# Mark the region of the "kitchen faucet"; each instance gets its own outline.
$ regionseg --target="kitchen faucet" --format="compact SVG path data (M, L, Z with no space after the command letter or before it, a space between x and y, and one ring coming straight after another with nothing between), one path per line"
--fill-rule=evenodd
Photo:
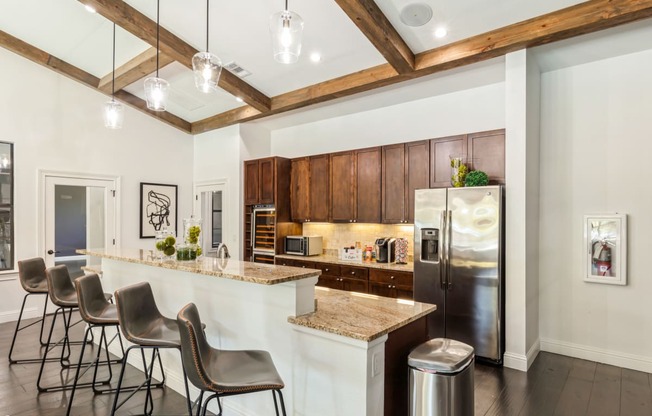
M230 255L227 247L225 243L219 243L218 247L217 248L217 257L220 258L230 258Z

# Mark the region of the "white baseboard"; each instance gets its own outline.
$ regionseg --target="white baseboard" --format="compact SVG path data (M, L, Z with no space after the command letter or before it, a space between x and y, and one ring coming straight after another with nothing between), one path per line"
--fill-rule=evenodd
M652 373L652 357L646 356L642 356L603 349L584 345L549 339L541 339L541 351L549 352L611 365L649 373Z
M8 322L17 321L20 313L20 309L10 311L0 312L0 323L4 323ZM26 319L39 318L42 316L42 311L35 307L34 307L24 309L22 319Z
M514 369L525 372L527 371L537 357L540 350L540 341L536 340L525 355L508 352L504 353L503 360L503 366Z

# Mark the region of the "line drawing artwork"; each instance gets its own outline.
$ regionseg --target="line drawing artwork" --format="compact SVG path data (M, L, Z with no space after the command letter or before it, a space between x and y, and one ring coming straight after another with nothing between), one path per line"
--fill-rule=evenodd
M163 226L169 227L170 225L169 217L170 213L171 199L167 195L150 190L147 195L147 198L149 202L146 208L146 214L149 222L153 227L155 231L160 231Z

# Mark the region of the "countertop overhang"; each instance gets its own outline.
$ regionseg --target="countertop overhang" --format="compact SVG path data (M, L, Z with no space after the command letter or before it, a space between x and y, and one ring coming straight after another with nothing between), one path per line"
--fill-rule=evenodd
M312 277L317 277L321 274L320 270L271 265L249 262L244 262L231 259L221 259L210 257L204 257L191 261L161 260L156 257L156 253L152 250L132 249L125 248L121 249L114 249L88 249L76 250L80 254L152 266L210 276L218 277L265 285L272 285L300 280Z
M375 261L349 260L342 260L335 256L326 255L308 256L304 256L283 254L281 255L276 255L275 258L280 259L296 260L300 261L322 263L326 263L350 266L363 267L375 269L408 272L413 272L414 268L414 262L409 262L405 264L391 263L379 263Z

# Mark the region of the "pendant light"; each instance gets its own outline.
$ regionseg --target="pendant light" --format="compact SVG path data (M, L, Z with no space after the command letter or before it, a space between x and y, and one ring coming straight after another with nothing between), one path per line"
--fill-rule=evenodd
M113 36L112 81L112 91L111 100L105 103L104 108L104 126L111 129L118 129L122 128L124 112L124 108L123 105L115 100L115 35L116 29L114 22L113 27Z
M159 22L160 16L160 0L157 0L157 33L156 76L147 78L144 83L145 95L148 109L156 111L165 111L166 107L166 103L169 93L169 83L165 80L158 77L159 73L159 36L160 26Z
M297 62L300 54L301 48L302 33L304 24L303 19L296 13L288 10L288 0L285 0L285 10L273 14L270 18L270 31L272 38L274 58L277 62L288 64Z
M216 90L218 86L218 82L222 69L222 62L217 56L209 52L209 0L206 0L206 51L197 53L193 56L192 61L193 70L196 87L203 93L209 93Z

